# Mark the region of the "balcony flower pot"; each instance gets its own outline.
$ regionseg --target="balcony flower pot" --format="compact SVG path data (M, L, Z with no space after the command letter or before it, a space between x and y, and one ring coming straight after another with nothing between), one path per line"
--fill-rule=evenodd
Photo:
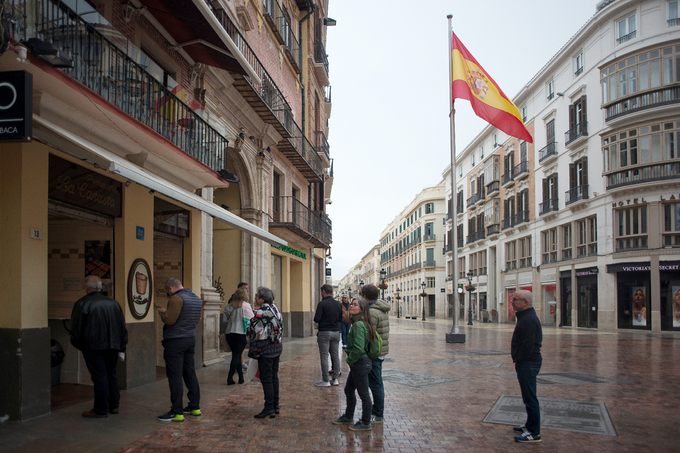
M386 290L388 287L388 285L384 283L380 283L378 286L378 289L382 290Z
M421 293L420 292L419 296L424 298L428 296L429 295L425 292Z
M466 285L465 288L466 291L470 292L474 292L476 289L477 288L473 285Z

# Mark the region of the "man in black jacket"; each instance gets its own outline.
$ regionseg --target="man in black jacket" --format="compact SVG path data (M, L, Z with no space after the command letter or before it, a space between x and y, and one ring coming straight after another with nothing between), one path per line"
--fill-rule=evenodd
M517 321L511 342L511 354L515 367L523 399L527 413L527 420L524 426L512 428L521 434L515 437L516 442L541 442L540 429L540 412L536 389L536 379L542 364L541 348L542 342L542 330L540 322L533 307L533 294L529 291L521 290L515 292L512 301L512 305L517 317Z
M314 384L319 387L326 387L339 385L338 379L340 371L339 345L341 340L340 324L342 320L342 308L339 302L332 297L333 289L331 285L325 284L321 287L322 300L319 303L316 310L314 321L318 327L317 340L319 348L321 366L322 370L322 380ZM329 379L328 355L330 351L333 374Z
M82 416L88 418L108 418L108 412L118 415L120 395L116 373L116 367L119 353L124 352L128 341L128 335L122 310L118 302L103 295L101 291L102 287L101 279L96 276L87 276L84 281L84 286L87 294L76 302L73 308L71 316L71 344L82 352L94 386L94 408L89 411L83 412Z

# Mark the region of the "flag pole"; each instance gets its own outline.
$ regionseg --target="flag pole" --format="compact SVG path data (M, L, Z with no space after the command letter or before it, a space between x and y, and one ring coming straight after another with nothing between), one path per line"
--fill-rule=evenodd
M448 54L449 80L448 78L450 109L449 115L450 119L451 186L452 208L453 212L451 212L452 222L452 253L452 277L453 303L452 305L454 313L452 331L446 337L446 343L465 343L465 334L460 334L459 323L459 302L457 268L458 265L457 260L457 212L456 177L455 172L456 168L455 143L455 112L452 89L453 76L452 71L452 14L447 15L448 23Z

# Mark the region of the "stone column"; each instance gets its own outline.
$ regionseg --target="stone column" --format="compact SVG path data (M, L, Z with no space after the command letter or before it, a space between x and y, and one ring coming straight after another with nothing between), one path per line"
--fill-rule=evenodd
M203 367L224 361L220 354L219 329L220 313L222 302L219 295L213 286L213 217L202 211L202 225L201 282L201 297L203 301ZM211 203L213 200L213 189L205 187L202 191L202 197Z

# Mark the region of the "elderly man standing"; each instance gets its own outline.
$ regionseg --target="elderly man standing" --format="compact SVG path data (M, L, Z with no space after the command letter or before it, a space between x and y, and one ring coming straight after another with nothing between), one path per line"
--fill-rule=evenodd
M511 354L515 367L523 399L527 413L527 420L524 426L512 428L521 434L515 437L516 442L541 442L540 427L540 410L537 395L537 376L542 364L541 348L542 342L542 328L533 306L533 294L529 291L521 290L515 292L512 301L512 305L517 317L517 321L511 342Z
M321 288L322 299L317 306L314 321L318 325L317 340L319 350L322 375L322 380L315 383L315 386L322 387L339 386L338 380L340 369L339 345L341 340L342 307L339 302L332 297L333 291L332 285L324 284ZM333 375L329 377L328 356L330 352Z
M163 324L163 335L164 357L171 398L171 410L165 414L159 416L158 420L167 422L171 421L178 422L184 421L184 414L200 416L200 391L199 384L195 371L194 357L195 349L195 330L201 314L203 303L201 299L189 289L183 287L181 282L175 278L169 278L165 284L165 289L169 298L167 308L157 307ZM183 388L182 379L187 388L188 406L183 409Z
M94 407L91 411L82 412L82 416L88 418L107 418L109 413L118 415L120 396L116 372L116 367L120 351L124 353L128 339L128 335L122 310L118 302L102 294L102 280L96 276L87 276L84 281L86 295L78 300L74 305L71 316L71 344L76 348L81 350L94 386Z

